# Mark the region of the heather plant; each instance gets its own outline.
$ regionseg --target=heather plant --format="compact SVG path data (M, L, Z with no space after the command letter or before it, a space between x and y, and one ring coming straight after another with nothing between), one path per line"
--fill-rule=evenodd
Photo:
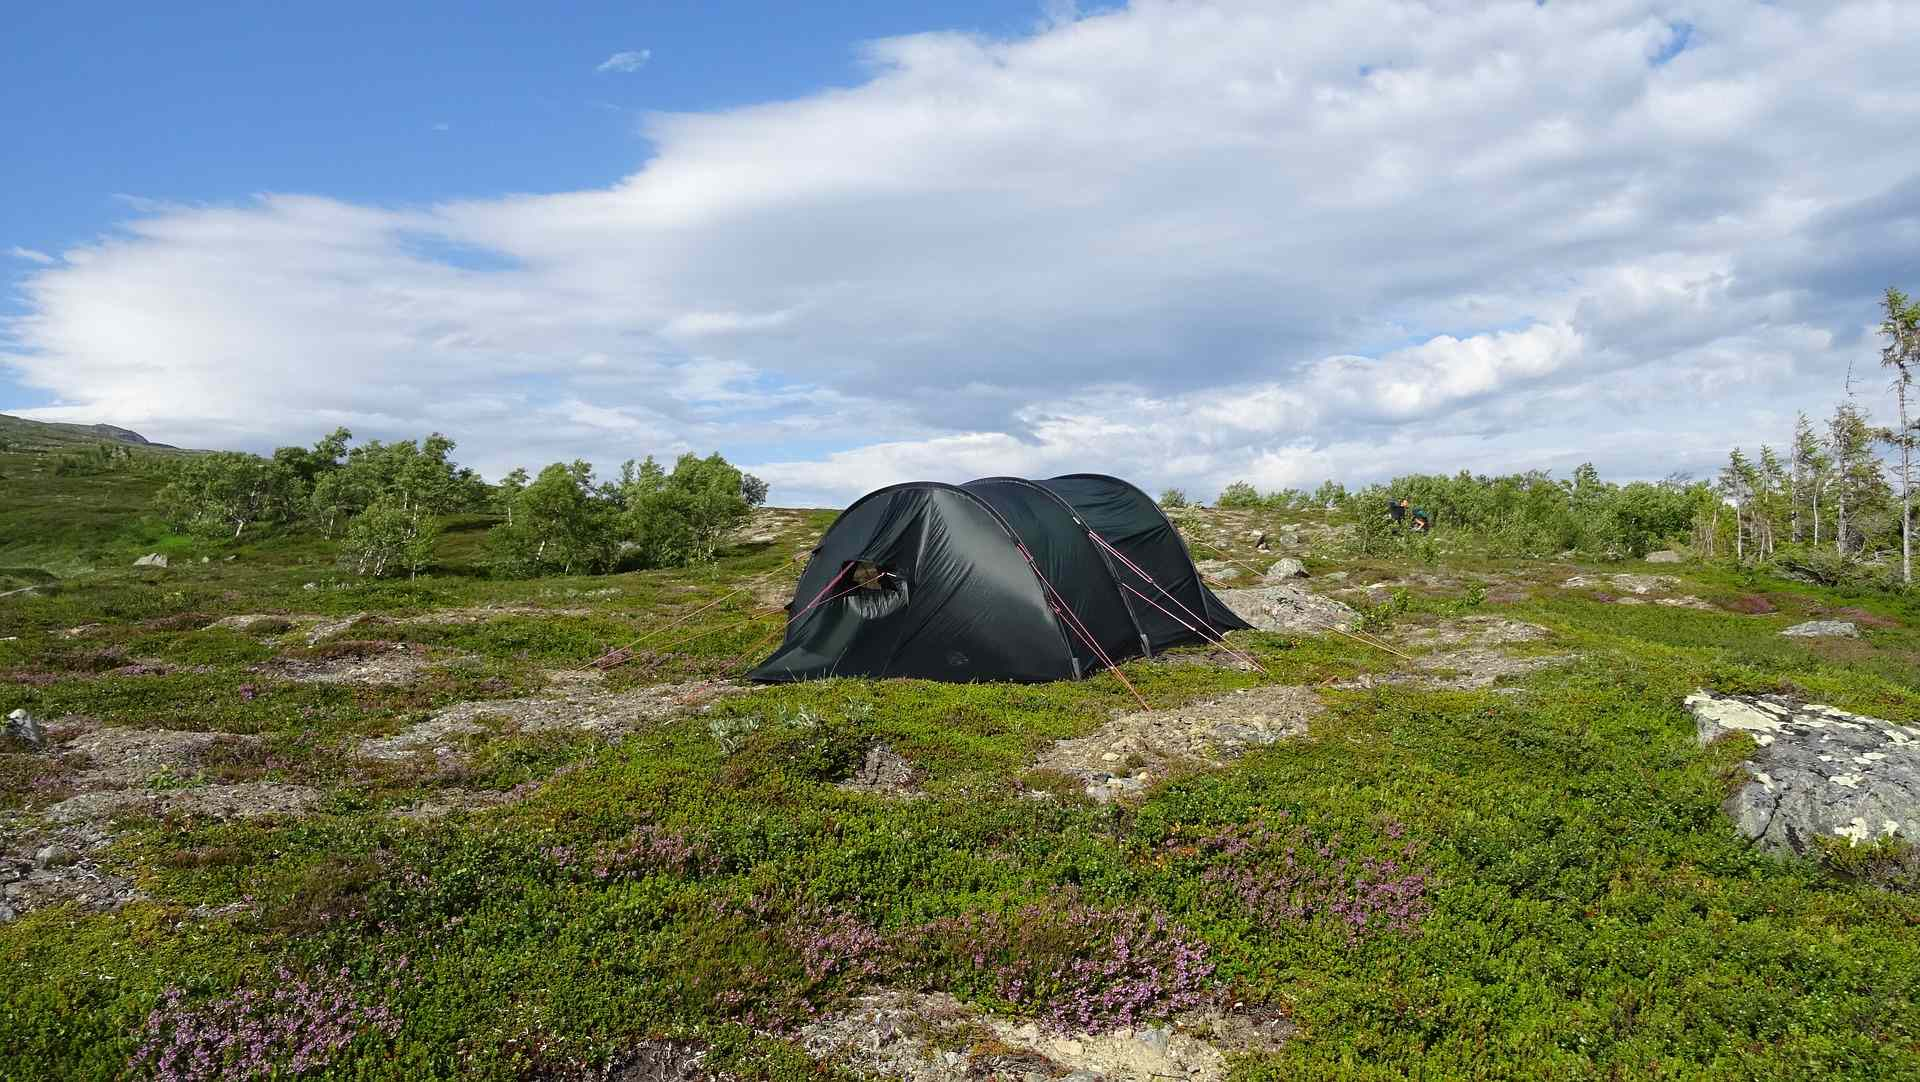
M170 1082L238 1082L242 1080L297 1077L325 1068L354 1041L394 1036L401 1020L386 1005L367 1002L352 984L344 967L333 974L298 974L282 966L265 985L245 984L222 996L194 1003L180 987L169 987L145 1020L140 1042L127 1063L128 1074Z
M976 913L934 921L921 932L926 942L958 962L937 967L932 980L963 996L998 1001L1061 1031L1104 1031L1197 1008L1211 1000L1213 964L1208 944L1175 923L1166 911L1141 908L1102 909L1070 897L1054 897L1004 913Z
M572 870L582 871L599 881L637 878L659 872L681 875L709 874L719 870L721 861L708 842L683 832L651 824L641 824L618 842L598 846L584 852L569 846L549 847L544 854L557 865Z
M1430 876L1414 864L1417 853L1414 843L1404 839L1405 828L1395 822L1386 826L1388 837L1400 843L1392 856L1368 857L1344 845L1339 834L1323 838L1281 811L1272 821L1225 825L1191 839L1169 838L1159 849L1174 867L1206 884L1203 892L1210 902L1238 907L1268 927L1322 923L1339 929L1351 942L1387 932L1412 933L1431 910Z

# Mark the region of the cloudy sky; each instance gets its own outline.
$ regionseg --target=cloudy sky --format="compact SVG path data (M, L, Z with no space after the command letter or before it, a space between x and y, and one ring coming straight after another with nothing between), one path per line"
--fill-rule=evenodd
M364 437L448 432L480 469L717 449L773 482L775 502L834 503L891 481L1097 470L1208 495L1237 477L1270 489L1423 470L1555 468L1593 459L1611 477L1706 474L1734 443L1781 442L1797 409L1830 409L1853 362L1865 403L1885 401L1870 327L1882 287L1920 287L1920 3L1147 2L1087 10L1028 2L967 5L588 4L564 18L461 4L436 12L342 5L309 15L31 12L0 52L8 154L0 208L0 410L45 419L116 422L176 444L265 449L346 425Z

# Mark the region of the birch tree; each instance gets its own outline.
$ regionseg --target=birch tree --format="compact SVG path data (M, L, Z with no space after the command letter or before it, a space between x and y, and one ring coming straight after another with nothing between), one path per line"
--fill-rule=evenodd
M1910 299L1898 289L1889 287L1883 299L1884 318L1879 330L1886 340L1882 350L1882 364L1894 373L1893 385L1897 406L1897 425L1886 437L1899 453L1901 516L1902 580L1910 586L1912 582L1912 457L1920 432L1920 427L1909 415L1909 400L1915 372L1920 370L1920 303Z

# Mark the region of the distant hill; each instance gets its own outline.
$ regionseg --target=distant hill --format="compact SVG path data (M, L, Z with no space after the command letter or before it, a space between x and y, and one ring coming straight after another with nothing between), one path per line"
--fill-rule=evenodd
M21 450L67 450L76 445L109 442L130 444L153 450L172 451L181 449L172 445L157 443L132 430L109 424L79 424L36 421L0 413L0 441L8 441Z

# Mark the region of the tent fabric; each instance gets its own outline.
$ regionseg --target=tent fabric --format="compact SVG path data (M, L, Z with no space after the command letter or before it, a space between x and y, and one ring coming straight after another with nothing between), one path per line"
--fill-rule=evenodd
M1178 533L1150 497L1117 478L1079 473L1042 482L1000 476L958 485L919 481L880 489L849 505L822 537L796 587L783 643L748 677L768 683L842 676L909 677L958 682L991 681L1039 682L1093 675L1112 663L1249 627L1216 599L1202 582Z

